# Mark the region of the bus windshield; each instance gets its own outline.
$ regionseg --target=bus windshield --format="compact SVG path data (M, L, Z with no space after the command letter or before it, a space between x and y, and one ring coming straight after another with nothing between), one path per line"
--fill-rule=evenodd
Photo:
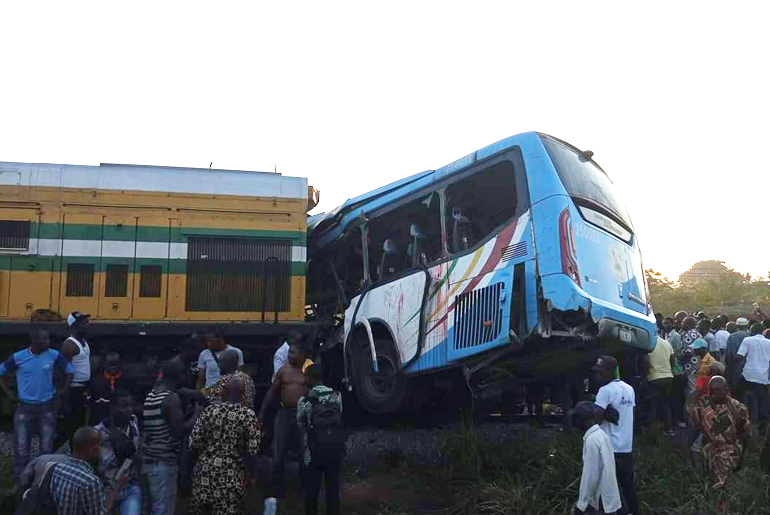
M630 231L633 227L631 221L623 204L614 195L614 185L604 171L591 161L583 160L576 150L547 136L541 136L543 143L568 194L577 200L584 199L601 206L612 213Z

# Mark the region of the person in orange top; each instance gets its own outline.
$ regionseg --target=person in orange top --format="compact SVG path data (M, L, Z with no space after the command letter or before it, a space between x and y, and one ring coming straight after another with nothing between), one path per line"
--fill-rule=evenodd
M696 356L698 356L698 360L697 369L695 375L695 379L709 375L710 366L717 361L708 351L708 344L705 339L699 338L692 345L693 351Z

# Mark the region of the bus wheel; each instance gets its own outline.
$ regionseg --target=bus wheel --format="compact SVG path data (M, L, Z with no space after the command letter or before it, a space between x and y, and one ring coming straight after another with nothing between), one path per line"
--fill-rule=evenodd
M405 375L398 373L400 360L399 360L393 343L386 339L379 339L374 342L377 354L378 373L372 370L371 354L368 346L358 346L356 354L356 368L354 376L356 397L367 412L377 414L390 413L399 410L406 396L408 380Z

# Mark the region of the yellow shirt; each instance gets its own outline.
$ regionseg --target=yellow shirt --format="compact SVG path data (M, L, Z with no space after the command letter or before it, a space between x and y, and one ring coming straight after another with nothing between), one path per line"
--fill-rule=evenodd
M696 377L700 377L710 375L710 366L717 361L708 352L704 357L699 360L698 367L696 374Z
M658 337L655 349L653 352L647 355L647 359L649 366L646 380L651 381L667 378L673 378L673 376L670 359L674 354L670 343L664 339Z

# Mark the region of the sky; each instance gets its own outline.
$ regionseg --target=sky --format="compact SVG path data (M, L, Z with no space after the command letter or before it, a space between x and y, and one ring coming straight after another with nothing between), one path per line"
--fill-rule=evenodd
M131 2L1 3L0 11L0 161L82 164L127 163L269 171L305 178L322 193L318 211L331 210L346 199L420 171L434 169L507 136L531 130L546 132L595 153L594 159L608 172L631 216L642 247L645 266L673 278L699 260L717 259L740 271L765 276L770 268L770 244L757 242L768 226L766 143L770 110L768 8L759 2L442 2Z

